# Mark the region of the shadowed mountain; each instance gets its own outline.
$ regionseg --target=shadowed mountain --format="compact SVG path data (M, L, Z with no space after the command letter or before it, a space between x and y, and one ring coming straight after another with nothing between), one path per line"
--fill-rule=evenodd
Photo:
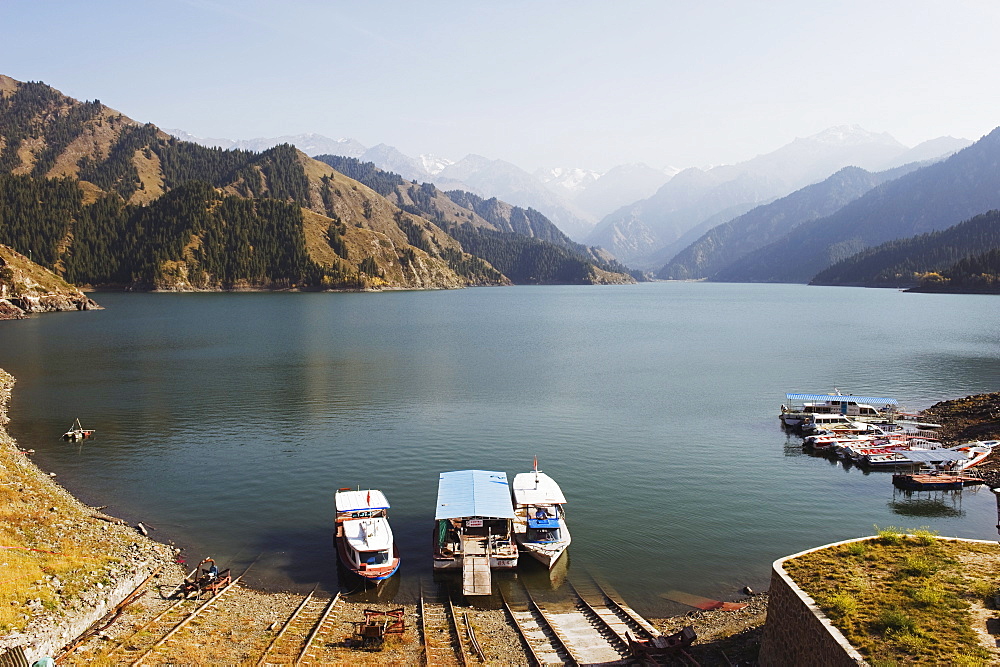
M831 215L799 225L779 240L744 256L716 274L714 280L738 282L808 282L820 271L869 247L888 241L944 229L976 215L1000 207L1000 128L948 158L880 185Z
M679 280L708 278L744 256L777 240L799 225L832 214L880 184L919 167L912 165L904 168L877 173L872 173L856 167L846 167L820 183L808 186L773 202L755 208L722 224L713 227L693 243L682 250L657 273L657 278Z

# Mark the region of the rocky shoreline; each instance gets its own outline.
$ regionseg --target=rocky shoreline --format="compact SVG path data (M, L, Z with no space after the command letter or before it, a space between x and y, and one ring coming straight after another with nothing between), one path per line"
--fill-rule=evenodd
M923 418L943 424L937 436L947 445L956 445L978 440L1000 440L1000 392L993 392L940 402L922 412ZM993 489L1000 488L1000 447L998 447L979 465L969 472L981 478Z
M6 246L0 245L0 320L19 319L35 313L102 309L101 307L80 290L66 282L50 271L32 262L26 257Z

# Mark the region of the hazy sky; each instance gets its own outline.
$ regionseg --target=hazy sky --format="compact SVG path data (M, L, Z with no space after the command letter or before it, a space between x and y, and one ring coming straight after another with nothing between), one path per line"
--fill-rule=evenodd
M335 138L351 137L368 146L386 142L411 155L431 153L457 160L469 152L507 160L529 170L542 166L578 166L597 169L640 160L654 166L700 166L745 160L837 124L857 124L871 131L889 133L908 146L943 135L976 139L999 125L1000 4L994 0L816 1L571 0L415 1L95 0L0 0L0 72L21 80L42 81L77 99L97 99L134 119L203 136L239 139L314 132Z

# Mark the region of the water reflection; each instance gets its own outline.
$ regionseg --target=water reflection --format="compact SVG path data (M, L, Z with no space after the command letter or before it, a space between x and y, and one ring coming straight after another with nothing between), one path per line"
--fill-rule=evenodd
M962 517L965 513L961 508L962 494L961 490L953 491L918 491L896 490L892 501L887 504L894 514L910 517Z

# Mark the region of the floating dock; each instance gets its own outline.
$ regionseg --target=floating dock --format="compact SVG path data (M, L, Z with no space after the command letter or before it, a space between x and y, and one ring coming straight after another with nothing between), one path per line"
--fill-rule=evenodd
M922 491L943 490L959 490L966 486L984 484L984 479L962 475L933 472L925 472L923 473L897 473L893 475L893 486L906 490Z

